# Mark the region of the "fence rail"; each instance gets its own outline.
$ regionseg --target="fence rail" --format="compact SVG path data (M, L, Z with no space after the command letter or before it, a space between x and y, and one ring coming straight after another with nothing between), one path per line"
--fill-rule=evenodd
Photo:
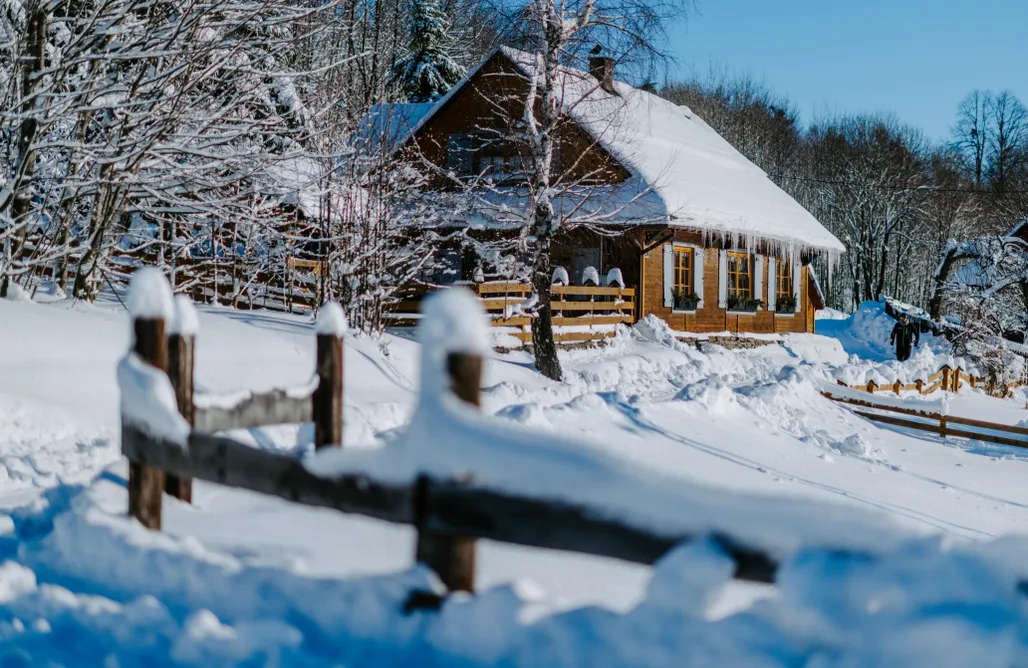
M636 288L553 285L550 304L554 327L558 328L554 336L556 343L566 343L596 341L615 336L615 325L623 324L630 325L636 321ZM492 326L515 329L510 334L523 343L531 342L532 316L524 312L523 306L529 299L533 291L531 284L515 282L491 282L466 285L477 295L482 306L489 316ZM423 291L409 295L392 308L392 319L396 324L411 325L417 322L422 301L428 291Z
M873 421L896 426L934 433L943 438L952 437L966 438L1006 445L1028 448L1028 428L1021 427L944 414L927 410L894 406L834 395L827 391L821 394L835 402L857 407L853 412L860 416ZM896 417L861 409L870 409L903 415L908 417ZM974 431L960 428L960 426L973 427ZM998 433L987 433L977 430L985 430Z
M916 391L921 394L930 394L938 390L957 392L965 384L972 388L983 389L988 395L1003 398L1010 396L1012 389L1026 385L1025 379L1004 384L995 382L985 377L977 377L962 369L944 365L938 372L924 379L919 379L911 383L902 383L898 380L892 383L878 383L873 380L863 385L849 385L840 380L836 381L838 385L871 394L889 392L899 395L906 391Z

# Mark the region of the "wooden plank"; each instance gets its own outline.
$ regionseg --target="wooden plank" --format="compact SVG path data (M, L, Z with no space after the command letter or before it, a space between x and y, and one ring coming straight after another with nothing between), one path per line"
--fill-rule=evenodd
M552 294L557 295L575 295L598 296L635 297L635 288L576 286L552 286Z
M587 508L557 500L537 499L473 487L470 483L428 480L423 489L421 527L439 534L471 536L537 548L561 550L652 565L673 546L701 537L682 532L655 533L649 526L607 518ZM399 524L414 524L414 486L384 484L362 476L344 476L330 480L309 473L300 460L282 453L255 449L225 437L196 433L190 435L186 448L152 439L133 426L126 427L121 451L130 458L176 474L275 496L303 504L334 509ZM730 537L715 535L711 537L736 561L735 578L772 584L778 566L774 560Z
M837 402L879 410L916 416L927 417L937 419L941 417L938 413L882 405L871 402L835 396L827 392L822 392L823 396Z
M309 422L313 420L312 397L290 397L284 389L274 389L269 392L251 395L230 407L209 406L195 408L195 427L198 431L210 433L235 429L242 429L280 424L287 424Z
M321 478L307 471L300 460L284 453L256 449L226 437L194 432L190 434L186 448L151 438L130 424L124 430L122 451L125 456L154 468L184 476L271 495L308 505L333 508L395 523L408 523L412 521L413 498L410 488L375 483L362 476L347 476L336 479Z
M988 434L984 434L962 430L952 429L947 428L947 435L961 437L1011 446L1028 448L1028 441Z
M611 302L559 302L555 301L551 303L551 308L554 312L561 311L594 311L598 312L613 311L630 311L634 310L634 304L630 302L617 303Z
M553 322L554 326L606 326L634 322L634 316L631 314L622 314L618 315L610 315L575 317L566 317L558 315L554 315Z
M853 414L878 422L916 429L941 434L941 427L911 420L895 417L876 414L863 411L855 410Z
M583 342L596 340L597 341L616 336L616 332L612 331L598 331L594 332L568 332L555 334L555 343ZM517 332L512 335L524 343L531 343L532 336L531 332Z
M1016 434L1028 435L1028 428L989 422L969 418L947 415L947 419L949 422L993 430L1006 432Z
M512 293L527 293L532 291L532 287L528 283L505 282L490 282L484 283L476 284L475 289L478 294Z

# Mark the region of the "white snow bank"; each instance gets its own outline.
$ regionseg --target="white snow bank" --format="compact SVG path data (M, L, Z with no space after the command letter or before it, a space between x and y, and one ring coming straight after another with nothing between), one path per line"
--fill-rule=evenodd
M119 362L117 370L118 383L121 396L121 414L124 421L148 433L153 437L184 446L187 442L190 429L189 425L179 413L175 394L167 375L162 371L146 363L134 353L129 353Z
M22 286L13 281L11 281L8 286L6 298L11 301L21 301L25 302L32 301L31 296Z
M179 294L174 296L174 316L169 323L167 329L167 334L178 334L182 336L196 336L199 331L199 317L196 308L191 299L187 295Z
M826 665L923 667L1020 665L1028 654L1028 608L1017 588L1027 569L1028 539L1014 538L976 546L956 546L935 538L908 541L874 558L807 549L781 564L776 595L717 620L708 616L710 602L728 587L733 564L711 542L701 541L676 547L655 565L643 600L624 614L591 607L533 617L541 591L514 583L449 598L439 611L402 612L403 604L412 590L436 590L439 582L421 567L370 578L310 577L299 570L263 564L257 560L204 547L193 540L144 530L123 514L124 492L108 475L86 489L52 496L50 502L14 515L20 545L14 560L0 564L0 663L16 665L320 665L429 666L654 668L701 665L736 666ZM57 583L42 575L60 573Z
M359 473L384 482L411 483L422 473L442 480L470 478L479 486L534 498L565 501L589 507L606 516L616 517L665 535L721 535L783 557L807 546L849 548L873 553L896 544L902 534L886 517L830 506L815 508L805 502L784 498L768 498L730 493L662 475L657 469L645 468L592 443L575 441L532 430L481 414L457 399L434 379L442 373L442 352L454 345L448 331L479 303L470 295L450 290L439 295L455 295L449 299L426 303L423 342L423 384L419 404L410 422L395 440L380 449L326 449L313 453L305 462L309 470L323 478ZM450 307L459 300L461 308Z
M601 285L598 270L594 267L588 266L583 269L582 282L585 284L592 283L592 285L597 286Z
M315 325L315 330L316 334L329 336L342 337L347 333L348 325L344 310L338 302L333 301L323 304L318 314Z
M168 322L174 318L175 311L173 295L169 283L161 271L155 267L140 267L131 275L127 303L127 307L132 318L163 319Z

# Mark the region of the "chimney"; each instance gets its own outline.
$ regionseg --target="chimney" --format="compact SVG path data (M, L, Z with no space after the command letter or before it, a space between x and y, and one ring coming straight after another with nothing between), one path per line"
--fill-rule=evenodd
M589 59L589 72L599 83L601 88L605 91L612 94L616 94L614 87L614 59L608 57L596 55L592 55Z

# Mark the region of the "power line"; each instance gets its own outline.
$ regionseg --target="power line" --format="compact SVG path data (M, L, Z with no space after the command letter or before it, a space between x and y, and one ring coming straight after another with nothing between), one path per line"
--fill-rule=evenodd
M1028 190L1009 190L1002 192L998 192L968 188L958 188L929 185L911 186L880 184L867 182L821 179L782 174L778 174L776 178L781 179L832 185L858 186L897 191L915 191L929 193L958 193L997 197L1005 197L1019 195L1028 195Z

